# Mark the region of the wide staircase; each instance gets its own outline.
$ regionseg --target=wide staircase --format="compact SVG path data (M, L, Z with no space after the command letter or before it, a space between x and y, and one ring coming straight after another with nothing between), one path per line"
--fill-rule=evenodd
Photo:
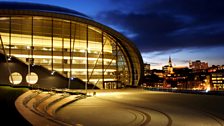
M23 94L17 99L15 104L17 109L20 113L26 119L33 125L72 125L57 119L55 117L55 113L63 107L78 100L82 99L86 97L86 95L79 93L71 93L60 91L48 91L34 90L30 90Z

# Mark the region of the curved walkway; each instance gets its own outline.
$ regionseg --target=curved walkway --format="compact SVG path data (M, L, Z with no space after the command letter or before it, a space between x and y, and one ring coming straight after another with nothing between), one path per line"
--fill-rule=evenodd
M54 126L59 125L94 126L169 126L196 126L201 125L224 126L224 112L219 110L224 105L223 97L202 95L182 94L162 92L154 92L135 89L137 90L102 90L96 91L96 95L92 97L88 97L79 101L82 97L79 95L73 95L47 92L33 91L29 91L20 96L16 101L16 106L20 113L33 125L50 125Z
M65 122L69 122L70 124L84 126L149 126L197 126L201 125L206 126L224 126L223 111L221 111L221 107L223 104L223 97L213 96L198 95L186 94L182 94L163 92L154 92L135 89L137 90L126 90L104 91L97 91L95 96L80 100L62 108L56 114L57 119L62 120Z

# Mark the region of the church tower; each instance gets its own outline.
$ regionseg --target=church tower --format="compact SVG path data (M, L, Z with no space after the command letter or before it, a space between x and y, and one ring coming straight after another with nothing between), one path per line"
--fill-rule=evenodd
M169 55L168 68L168 74L173 74L174 73L173 70L171 57Z
M172 66L172 61L170 55L169 58L168 64L171 68Z

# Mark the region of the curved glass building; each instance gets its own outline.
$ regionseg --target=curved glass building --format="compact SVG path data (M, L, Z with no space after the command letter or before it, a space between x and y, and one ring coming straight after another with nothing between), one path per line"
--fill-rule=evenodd
M8 66L11 68L4 78L0 78L0 83L22 85L31 84L42 85L42 87L51 87L52 80L51 76L55 73L68 80L68 83L63 82L62 86L53 85L56 87L69 87L74 85L71 81L76 78L78 78L84 82L95 86L101 89L105 89L118 88L126 86L136 86L141 82L141 78L143 74L143 62L140 52L132 42L121 34L110 28L97 22L85 15L76 11L64 8L48 5L28 3L6 2L0 2L0 33L3 45L1 53L2 55L4 49L8 59ZM15 63L15 62L24 64L24 68L19 70L18 67L14 68L11 63ZM38 68L43 69L42 73L49 73L49 77L42 77L40 71L38 74ZM1 65L5 67L4 62L6 61L2 56ZM47 84L49 86L43 86Z

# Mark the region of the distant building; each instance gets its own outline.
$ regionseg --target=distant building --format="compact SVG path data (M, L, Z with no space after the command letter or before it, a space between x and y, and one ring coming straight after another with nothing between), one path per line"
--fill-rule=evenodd
M162 68L166 75L167 74L168 75L169 73L169 75L172 74L173 74L173 69L171 57L169 57L168 65L163 66Z
M177 83L176 78L174 75L172 63L171 57L169 55L168 65L163 66L162 68L164 72L164 85L163 86L167 88L173 87L177 87Z
M150 64L145 63L144 66L144 76L150 75Z
M187 67L175 67L173 70L175 74L174 75L176 79L177 83L177 88L182 88L180 89L187 88L188 87L187 83L191 72L192 70Z
M154 69L149 72L152 74L154 74L161 78L165 77L164 76L164 72L165 71L161 70Z
M212 65L212 66L208 68L208 72L211 73L212 72L216 72L218 70L224 70L224 65Z
M163 87L164 77L164 71L162 70L152 69L154 70L150 70L150 75L146 76L146 79L148 83L147 85L149 86L156 87Z
M199 60L195 60L197 61L192 61L194 62L190 61L189 64L189 68L190 68L195 72L200 72L206 70L208 67L208 63L206 62L202 62Z
M224 90L224 70L218 70L218 71L211 73L211 85L214 90Z

